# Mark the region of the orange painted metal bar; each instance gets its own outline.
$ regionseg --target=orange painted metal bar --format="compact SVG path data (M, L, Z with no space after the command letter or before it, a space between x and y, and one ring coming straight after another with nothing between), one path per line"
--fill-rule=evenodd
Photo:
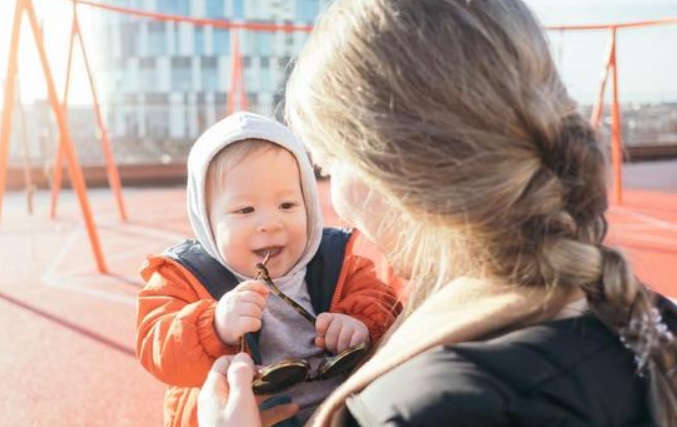
M618 78L618 65L616 35L616 30L613 28L612 33L611 62L610 62L612 74L612 95L611 118L612 135L611 136L611 151L613 178L613 201L619 205L622 203L622 143L621 118L619 101Z
M242 59L240 52L239 31L233 29L231 36L231 82L227 108L227 113L232 114L237 111L242 110L247 110L248 106L244 83Z
M237 75L237 65L235 57L236 57L236 47L239 45L238 36L239 38L238 31L234 30L231 33L231 79L228 98L227 103L227 107L226 111L227 115L233 114L235 111L235 106L236 92L238 84L239 79Z
M240 103L240 109L245 111L248 110L248 104L246 92L245 82L243 61L240 49L240 42L238 36L236 47L235 45L236 51L234 57L236 63L238 80L238 92Z
M107 269L86 191L86 187L83 173L77 158L64 111L59 101L51 70L45 50L41 30L31 0L23 0L24 8L30 23L46 82L49 100L56 115L57 123L63 144L72 184L79 200L82 213L88 233L98 271L106 274Z
M211 26L229 29L247 29L257 31L308 32L312 31L313 25L307 25L284 24L266 23L256 23L238 22L220 19L196 18L179 15L151 12L130 8L99 3L86 0L67 0L80 4L109 11L127 14L134 16L149 18L156 20L174 22L184 22L202 26Z
M76 3L74 3L73 12L73 16L74 28L78 37L81 50L93 100L93 105L98 127L100 132L102 147L106 164L107 173L109 184L114 194L120 217L122 221L127 221L128 218L122 194L121 182L117 166L114 157L112 148L109 139L107 129L104 123L97 92L87 54L76 8Z
M80 45L93 99L93 105L98 127L101 135L103 149L106 166L108 181L115 196L119 213L122 221L126 221L128 219L122 195L121 183L116 163L115 163L107 130L103 121L100 106L87 55L77 13L77 3L73 2L72 26L68 57L63 106L65 115L67 111L69 87L72 64L72 55L75 39L77 36ZM55 164L52 189L52 201L50 214L53 219L56 215L56 209L62 178L63 158L64 154L63 149L63 144L60 142L57 152L57 158Z
M607 51L607 57L600 81L599 91L596 103L593 108L590 119L593 129L597 130L599 127L604 107L604 96L612 60L612 55L615 50L615 38L614 33L612 30L610 33Z
M10 47L5 84L4 99L2 113L2 127L0 130L0 219L2 211L2 202L6 186L7 176L7 169L12 121L12 116L14 103L16 83L16 77L18 65L18 51L20 36L21 17L25 6L25 0L17 0L13 20Z
M19 79L17 74L16 83L16 107L18 110L20 117L20 122L19 127L23 159L23 169L28 212L30 214L34 213L33 204L33 193L35 188L32 179L30 168L30 156L27 135L27 130L26 115L23 106L21 95L21 88L19 84Z
M618 29L629 28L637 28L670 24L677 24L677 17L668 17L666 18L619 23L601 24L575 25L553 26L545 26L545 30L609 30L614 28Z
M165 21L194 23L195 25L212 26L223 28L240 29L247 29L257 31L272 31L295 32L297 31L308 32L312 31L313 25L307 25L277 24L271 23L251 23L235 22L227 20L188 17L186 16L152 12L131 8L100 3L88 0L66 0L95 8L119 13ZM677 23L677 17L668 17L666 18L629 22L601 24L572 25L554 26L545 26L545 30L608 30L612 28L634 28L672 24Z
M61 188L63 171L64 151L64 144L61 138L57 147L53 170L51 191L50 218L55 219L57 211L58 199ZM71 71L72 71L72 58L75 39L76 24L74 20L71 27L71 31L69 39L69 46L67 60L66 76L64 86L62 107L64 111L64 115L67 116L68 112L67 110Z

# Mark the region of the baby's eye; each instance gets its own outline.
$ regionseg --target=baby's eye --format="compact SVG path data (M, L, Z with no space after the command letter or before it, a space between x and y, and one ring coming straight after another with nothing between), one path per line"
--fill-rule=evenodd
M280 206L280 208L284 210L288 210L293 208L297 206L298 204L294 202L283 202Z
M252 207L245 207L234 211L234 213L243 214L248 214L254 212L254 208Z

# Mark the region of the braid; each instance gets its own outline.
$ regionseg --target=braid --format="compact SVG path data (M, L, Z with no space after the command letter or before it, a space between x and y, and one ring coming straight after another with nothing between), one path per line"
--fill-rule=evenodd
M634 352L640 374L648 374L650 405L655 421L662 427L677 427L677 343L671 333L663 322L655 304L655 296L640 282L634 277L625 258L616 250L602 246L598 249L602 255L601 278L597 284L588 284L582 287L587 297L591 310L599 319L620 336L626 347Z
M655 420L661 427L677 427L677 342L668 330L656 308L654 295L634 276L627 261L619 251L605 246L601 243L606 232L604 213L606 206L603 154L587 124L573 116L564 120L564 126L559 135L561 152L556 156L560 159L547 165L548 157L544 157L544 167L550 174L542 172L540 178L534 177L533 182L542 184L534 193L545 188L560 189L560 204L550 204L551 211L531 220L542 223L536 229L541 235L531 237L541 241L536 257L539 272L545 283L579 287L585 294L592 313L611 330L620 336L626 347L634 351L639 371L648 374L650 406ZM541 203L542 194L532 196Z

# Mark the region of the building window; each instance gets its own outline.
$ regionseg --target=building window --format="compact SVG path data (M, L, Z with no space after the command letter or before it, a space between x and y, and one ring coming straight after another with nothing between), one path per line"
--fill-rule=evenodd
M166 40L166 23L161 21L152 21L148 23L149 39L148 51L150 55L157 56L166 54L167 49L166 48L167 41Z
M106 83L107 88L117 91L121 88L123 93L134 93L138 91L138 78L131 78L132 73L128 71L127 60L121 57L113 60L107 64L107 68L109 71L107 75L108 78L113 79L108 83Z
M168 108L165 106L148 106L146 110L146 131L148 136L154 139L163 139L169 137L169 127L168 129L169 117Z
M216 116L216 120L226 117L227 113L228 98L225 93L216 93L214 100L214 104Z
M257 47L256 45L256 53L261 56L267 56L271 55L272 37L271 33L262 31L255 33Z
M319 12L319 7L318 0L297 0L297 7L296 16L298 20L311 22L314 21Z
M191 57L173 57L171 60L172 89L180 91L188 91L192 89L192 74Z
M204 28L200 26L194 26L194 54L199 56L204 54Z
M204 105L202 104L198 104L197 109L197 130L198 134L201 134L207 127L207 118L206 109Z
M257 111L258 109L258 94L253 92L250 92L246 94L247 98L248 109L251 111Z
M148 57L146 58L140 58L139 62L140 80L141 87L140 88L142 92L151 92L153 88L157 88L156 69L156 58L152 57Z
M207 12L207 16L211 18L224 18L224 0L207 0L206 6Z
M241 55L251 55L255 54L256 44L256 39L257 37L256 32L243 30L239 32L239 36L240 50Z
M244 16L244 0L233 0L233 19L242 19Z
M121 24L120 35L121 33L121 44L122 56L125 57L136 56L137 52L139 26L139 22L127 22Z
M259 72L260 85L260 89L265 92L272 92L275 88L275 84L272 80L270 68L266 67L262 67Z
M154 95L148 95L146 99L145 118L146 129L147 135L154 139L163 139L169 137L169 107L168 96L165 94L158 94Z
M214 54L230 54L230 31L226 29L220 28L214 28L213 35L213 44Z
M164 13L188 16L190 15L190 0L157 0L157 10L162 10Z
M217 58L212 56L210 57L202 57L201 60L202 82L202 90L206 92L216 92L218 89L218 75Z
M129 110L125 111L124 116L124 130L123 132L126 137L133 138L137 138L139 135L138 117L135 109L130 111Z

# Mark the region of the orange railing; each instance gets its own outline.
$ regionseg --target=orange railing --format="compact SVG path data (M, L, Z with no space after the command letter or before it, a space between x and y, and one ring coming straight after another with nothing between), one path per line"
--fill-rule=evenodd
M603 111L605 90L607 85L609 74L611 74L612 84L611 121L611 158L613 178L612 185L612 200L617 204L622 204L622 146L621 119L618 83L617 44L617 30L672 24L677 24L677 17L667 18L623 23L558 26L547 26L547 30L574 31L609 30L609 39L605 67L601 80L597 99L591 114L591 123L595 129L599 128Z
M52 185L51 217L55 216L58 197L60 191L62 163L64 159L77 195L98 269L103 274L107 269L86 191L86 185L67 123L66 114L73 47L75 39L79 41L93 99L93 108L100 133L109 184L115 195L120 216L123 221L127 219L119 175L100 108L94 81L85 49L78 18L77 6L82 5L103 10L156 20L191 23L195 25L228 29L233 33L231 62L232 74L227 110L230 113L238 109L247 109L247 101L244 88L243 67L238 38L238 30L296 32L310 32L313 26L305 25L243 22L218 19L209 19L152 12L82 0L67 0L73 3L73 17L68 57L66 78L63 102L59 102L53 77L44 46L41 32L36 18L32 0L16 0L5 86L5 93L0 134L0 218L6 179L12 112L18 66L18 52L22 14L27 15L36 44L47 87L49 101L56 116L60 138L55 161L55 174ZM596 102L591 115L593 127L598 128L603 114L605 90L610 76L612 84L611 123L611 146L613 178L612 200L619 205L622 201L622 147L621 120L618 85L617 42L616 33L622 29L671 24L677 24L677 17L637 22L591 25L549 26L548 30L570 31L609 30L608 52Z

